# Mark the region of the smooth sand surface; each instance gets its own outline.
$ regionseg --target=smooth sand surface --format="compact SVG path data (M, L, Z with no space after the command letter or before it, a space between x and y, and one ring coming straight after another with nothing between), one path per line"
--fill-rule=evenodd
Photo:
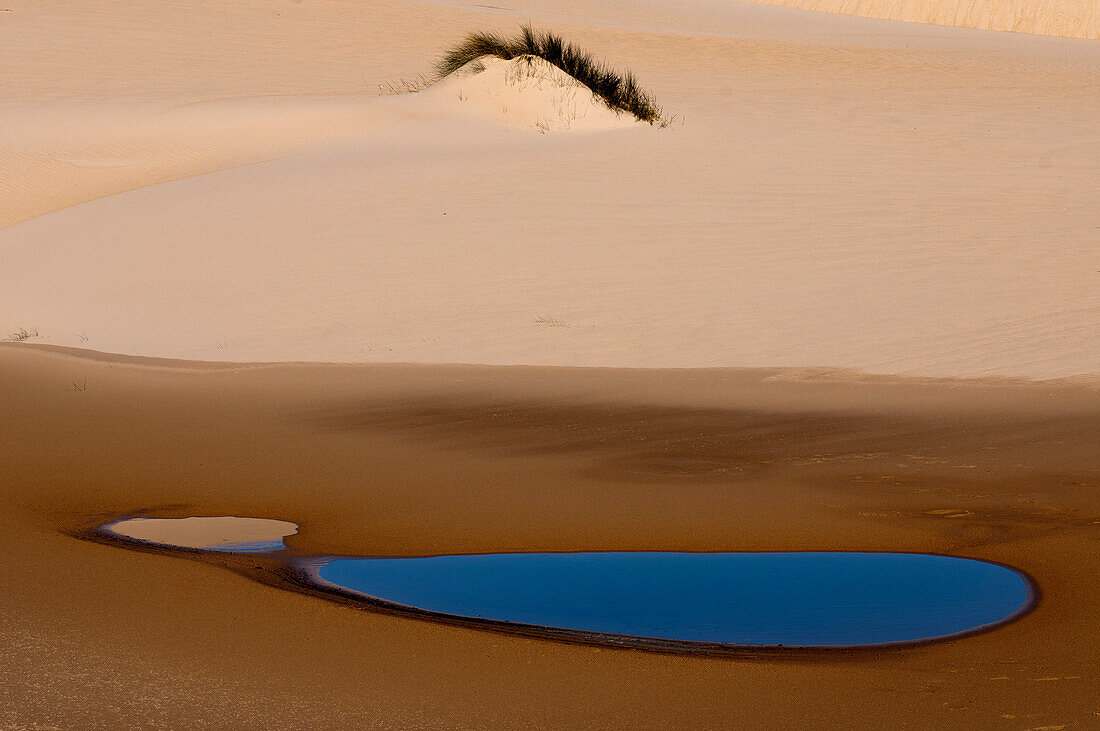
M162 12L129 4L41 10L20 4L4 15L0 45L14 70L0 94L5 123L3 212L0 333L37 328L40 342L137 355L224 361L446 362L629 367L824 366L909 375L1060 377L1100 372L1096 210L1100 207L1100 45L1085 41L878 21L745 3L669 6L599 6L585 26L580 5L505 13L463 5L372 3L370 12L343 4L242 3ZM525 13L636 74L678 122L669 128L539 129L537 113L515 123L516 106L447 86L420 94L377 95L378 85L427 71L441 50L472 28L515 30ZM96 39L94 63L59 41L79 32ZM487 93L513 92L498 78ZM515 97L541 104L530 89Z
M898 22L727 0L606 2L531 0L499 6L451 0L253 0L172 2L7 0L0 15L0 338L25 328L30 341L0 347L0 727L515 728L761 727L1072 728L1096 723L1100 633L1096 630L1100 465L1098 210L1100 206L1100 47L1093 41ZM570 645L399 619L288 590L261 559L246 570L224 557L188 558L80 539L120 515L271 517L302 526L287 543L306 552L389 555L530 550L867 550L935 552L1005 562L1034 576L1044 595L1034 613L988 634L920 648L822 656L692 658ZM506 84L392 96L379 87L426 72L439 52L471 29L513 32L523 20L559 32L638 77L677 122L662 130L606 117L594 126L541 123L564 102ZM1052 0L1034 17L1071 19L1081 4ZM381 361L496 365L401 365Z
M874 18L1013 32L1095 39L1100 39L1100 5L1089 0L758 0L790 7Z
M134 518L114 522L105 527L107 533L141 541L187 548L214 549L241 544L277 542L297 531L297 526L292 522L263 518L228 516L193 516L184 518Z
M633 370L371 365L285 365L231 369L86 359L34 348L0 345L0 409L6 416L0 450L2 589L0 593L0 723L89 728L149 726L240 728L394 727L685 728L716 727L986 728L1085 727L1095 723L1100 637L1095 622L1100 516L1100 392L1082 386L820 378L774 370ZM565 550L874 550L933 552L1003 562L1034 576L1043 594L1035 611L990 633L916 648L821 656L700 658L569 645L376 614L270 586L209 563L80 540L66 535L124 510L178 518L195 514L274 516L302 526L286 543L304 552L376 555ZM87 391L65 389L86 378Z
M487 57L471 62L420 92L423 97L438 100L441 106L457 107L461 113L474 115L483 122L503 124L506 131L535 130L544 134L561 130L604 130L636 127L642 123L632 115L613 110L595 97L591 90L563 71L540 58L523 56L509 60Z

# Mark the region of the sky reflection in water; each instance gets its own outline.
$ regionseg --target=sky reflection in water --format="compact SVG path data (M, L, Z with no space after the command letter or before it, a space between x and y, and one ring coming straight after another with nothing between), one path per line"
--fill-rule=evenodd
M666 639L760 645L851 645L909 641L944 636L1000 621L1023 609L1030 600L1029 582L1016 571L993 563L923 554L819 552L758 553L605 552L462 555L421 558L339 558L322 565L318 574L325 581L390 602L441 613L546 626Z

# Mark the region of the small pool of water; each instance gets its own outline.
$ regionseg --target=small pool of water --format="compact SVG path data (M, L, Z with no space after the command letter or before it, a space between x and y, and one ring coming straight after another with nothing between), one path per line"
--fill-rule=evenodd
M297 533L297 525L287 521L258 518L230 516L198 516L183 518L134 518L122 520L103 526L102 530L110 534L146 543L173 547L217 551L240 552L271 552L285 549L284 537Z
M462 555L416 558L334 558L316 570L322 582L398 605L453 616L664 640L763 646L850 646L921 641L964 633L1011 619L1032 605L1034 591L1028 578L1011 568L983 561L923 554L831 552L737 553L604 552Z

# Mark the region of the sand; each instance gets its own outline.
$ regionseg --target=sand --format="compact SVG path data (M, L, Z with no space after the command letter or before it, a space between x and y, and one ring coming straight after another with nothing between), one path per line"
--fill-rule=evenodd
M1100 47L1085 3L1042 3L902 4L907 18L1025 33L911 23L743 2L525 0L507 7L431 1L9 2L0 10L0 337L26 330L27 340L0 345L0 726L272 728L1083 727L1097 720L1096 538L1100 519L1100 305L1096 253L1100 182ZM934 552L1004 562L1030 574L1043 592L1036 611L991 633L917 648L812 656L701 658L595 648L446 626L364 611L296 591L265 565L103 544L87 531L121 516L253 516L298 524L287 545L307 553L376 555L555 550L866 550ZM517 83L506 65L415 94L391 94L469 29L513 31L526 19L559 32L636 75L674 119L665 129L635 123L572 96L562 79ZM885 5L820 3L816 8L882 16Z
M777 370L639 370L373 365L285 365L233 368L96 360L8 344L0 351L0 409L20 426L0 441L3 579L0 634L0 722L103 728L125 725L243 727L784 727L1026 727L1093 724L1099 635L1094 621L1100 500L1100 394L1083 386L809 378ZM302 552L372 555L568 550L873 550L934 552L1009 563L1036 578L1044 595L1033 613L988 634L911 649L800 658L694 658L577 646L444 626L357 610L271 586L209 563L78 540L67 535L123 511L151 511L163 517L242 515L275 517L301 525L287 545ZM71 380L87 378L87 391L65 390Z
M1094 39L1100 39L1100 6L1087 1L1067 2L1036 0L914 0L906 3L893 0L761 0L783 6L873 18L937 24L990 30Z
M476 117L481 122L503 124L506 131L534 130L543 134L566 130L587 131L621 129L637 127L642 124L634 115L612 109L595 97L591 90L563 71L540 58L522 56L509 60L493 57L472 61L440 81L418 91L417 97L439 100L441 106L457 107L461 113Z
M17 24L34 9L13 8L6 54L37 59L6 86L4 144L16 166L0 243L8 275L0 288L0 333L37 328L38 342L124 354L217 361L420 362L625 367L831 367L900 375L1056 378L1100 373L1100 310L1095 259L1100 99L1100 47L1090 42L887 22L742 4L735 15L706 3L657 19L638 13L639 30L608 28L630 13L603 8L589 26L567 23L552 26L636 74L678 122L667 128L537 129L538 111L517 125L521 94L496 78L489 88L504 96L499 108L448 83L422 94L376 95L378 85L427 71L438 52L469 28L516 29L518 19L491 12L380 3L377 15L286 5L275 18L265 4L235 3L233 8L158 18L142 7L60 10L35 22L60 37L78 27L102 28L105 65L94 78L58 79L45 60L88 74L63 48L32 46ZM233 44L216 34L197 48L195 34L221 22L256 29ZM129 57L154 39L165 47L139 50L157 59L157 74ZM255 56L265 60L230 74L218 69ZM297 57L310 57L303 70L286 67Z

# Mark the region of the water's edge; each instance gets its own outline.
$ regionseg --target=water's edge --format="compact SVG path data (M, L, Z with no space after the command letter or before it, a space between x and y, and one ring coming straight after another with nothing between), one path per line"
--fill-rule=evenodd
M892 642L821 646L783 645L743 645L715 642L677 640L545 626L450 614L404 605L343 587L319 577L320 567L332 560L364 557L339 555L302 556L287 550L270 553L238 553L154 544L105 531L104 520L69 531L73 537L102 544L199 561L228 569L262 584L327 600L352 608L393 616L445 625L573 644L639 650L658 653L803 661L815 659L865 658L885 650L897 652L927 645L953 641L988 632L1018 620L1033 611L1043 598L1041 588L1032 575L1016 567L985 559L934 553L891 551L828 551L832 553L909 553L976 560L1008 569L1023 577L1027 590L1027 601L1017 610L999 620L954 633L929 638ZM777 553L799 553L804 551L773 551Z

